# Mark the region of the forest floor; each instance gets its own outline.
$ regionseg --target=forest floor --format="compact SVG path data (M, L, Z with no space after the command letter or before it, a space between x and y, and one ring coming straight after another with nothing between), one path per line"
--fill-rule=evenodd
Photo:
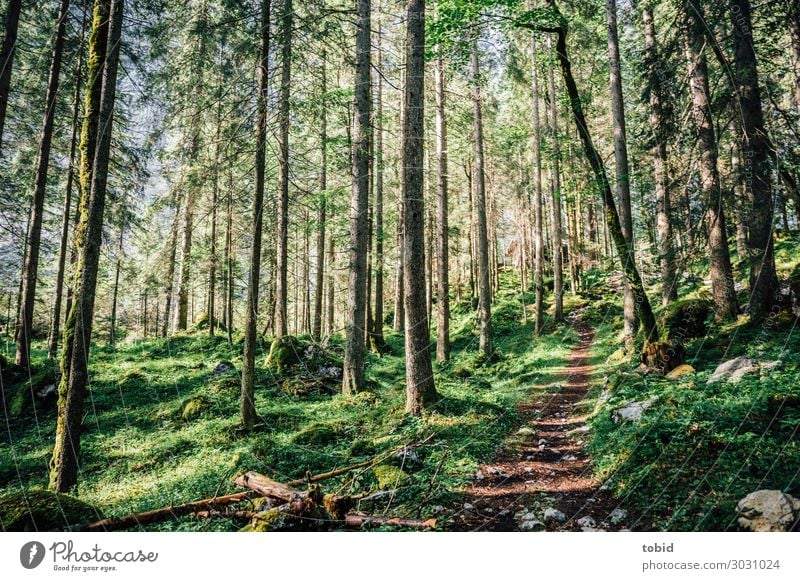
M595 372L590 353L595 333L586 323L576 319L573 326L580 340L567 357L566 366L557 372L557 382L544 394L538 393L530 400L518 404L520 427L506 442L501 454L491 462L481 465L465 497L465 509L453 519L453 530L486 531L550 530L618 530L625 526L620 516L625 514L609 491L592 473L591 461L585 447L589 413L586 397Z

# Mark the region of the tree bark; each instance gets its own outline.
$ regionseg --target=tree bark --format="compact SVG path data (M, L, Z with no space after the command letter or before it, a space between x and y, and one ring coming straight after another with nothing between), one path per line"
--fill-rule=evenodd
M771 175L770 144L765 131L757 69L757 59L753 43L750 0L731 0L729 5L733 28L734 64L739 106L737 122L741 122L743 135L743 146L746 176L745 187L750 190L748 197L753 203L749 209L748 253L750 272L750 321L757 322L768 316L774 304L778 281L774 266L773 227L773 205Z
M437 189L437 341L436 356L438 361L443 362L450 359L449 325L449 236L448 213L448 163L445 76L444 61L440 53L436 59L435 76L436 100L436 117L435 121L436 135L437 174L438 178Z
M539 100L536 31L531 37L531 56L532 64L531 79L532 83L531 87L533 104L533 159L534 181L534 262L535 314L534 316L535 335L541 335L544 322L544 239L542 183L541 142L541 129Z
M12 70L15 53L19 21L22 3L21 0L9 0L5 18L4 36L2 46L0 49L0 153L2 150L2 140L8 102Z
M561 184L560 151L558 121L558 105L556 95L554 72L554 66L550 65L548 69L548 78L551 120L550 118L552 138L552 171L551 190L553 214L552 228L553 248L554 298L554 320L560 322L564 319L563 308L564 280L563 271L561 204ZM547 48L553 48L550 41Z
M429 349L429 329L425 309L424 228L423 171L424 139L424 98L425 26L425 0L407 0L406 76L403 124L403 182L404 242L403 246L404 282L406 377L406 412L420 416L425 406L437 400Z
M704 18L699 5L682 0L681 6L684 34L684 41L692 102L692 112L697 133L699 156L698 165L705 206L705 217L708 239L713 299L717 320L735 319L738 311L735 295L718 170L718 148L713 121L706 57L702 52L705 42L703 27Z
M215 336L216 321L216 295L217 261L217 208L219 196L219 174L221 139L223 80L221 74L218 83L216 98L215 139L214 152L214 161L212 191L210 244L209 281L208 300L208 330L211 337Z
M121 267L121 261L124 237L124 228L122 225L120 228L118 245L115 263L115 271L114 284L112 294L112 302L110 322L110 331L109 342L112 347L115 346L117 337L116 331L117 313L118 300L119 282Z
M478 277L479 350L488 359L493 354L492 337L490 274L485 186L484 155L484 146L482 112L481 81L477 40L477 36L472 40L471 67L473 102L474 159L474 189L473 208L476 237L475 243L477 254Z
M790 32L792 48L792 64L794 75L794 85L793 89L795 105L800 116L800 6L795 2L792 9L792 2L788 2L789 10L787 16Z
M270 41L270 0L262 0L262 13L260 27L260 47L258 63L258 97L256 127L255 181L252 224L253 232L253 240L251 248L250 271L248 282L246 310L245 335L243 350L242 379L240 401L240 418L242 426L247 429L252 427L257 416L254 399L255 365L255 353L257 345L257 325L263 221L263 205L264 197L267 124L269 47Z
M66 268L66 258L69 251L69 228L72 217L72 195L75 173L75 158L77 149L81 95L81 88L83 68L83 50L86 28L86 0L83 3L80 41L78 45L78 59L75 71L75 88L73 102L73 113L71 125L72 130L71 134L66 186L58 260L54 305L49 342L48 357L54 360L57 354L60 330L61 316L61 304L64 291L64 280Z
M654 21L648 0L642 5L642 14L645 36L645 59L647 67L650 111L648 117L653 142L651 150L652 154L656 205L656 224L658 236L657 242L662 283L662 302L664 306L677 299L677 284L675 258L671 220L672 211L669 187L667 149L662 83L664 74L663 64L656 41Z
M348 301L345 324L346 330L346 344L344 360L342 391L347 396L364 390L366 386L364 371L367 288L368 216L370 181L369 167L370 143L371 81L371 15L370 0L357 0L356 60L354 98L353 104L354 112L352 147L352 192L351 197Z
M293 15L292 0L284 0L283 4L280 29L281 45L281 81L278 111L279 125L279 157L277 247L275 333L276 337L282 337L288 333L288 313L287 309L288 285L287 279L288 267L289 186L289 145L291 72Z
M384 158L383 133L383 72L382 29L379 21L377 33L376 94L376 105L374 130L375 150L374 168L375 176L375 206L374 210L375 226L375 292L375 305L373 319L372 339L376 348L381 349L385 344L383 329L384 309L384 267L385 263L384 252Z
M65 348L64 353L71 358L63 362L61 382L59 386L59 406L55 443L51 465L51 486L58 492L68 492L76 486L79 466L81 425L83 414L83 403L88 383L88 366L97 275L101 244L114 109L124 0L100 0L96 0L89 52L89 87L93 85L98 75L101 64L105 61L102 71L102 87L98 110L92 110L91 91L87 95L87 108L83 134L96 143L90 189L87 182L82 182L82 224L84 228L77 246L80 250L75 298L65 329L65 343L70 342L72 348ZM108 35L101 55L98 51L98 36L107 30ZM92 124L91 117L95 117L94 126L99 129L94 139L86 132Z
M607 31L610 75L610 89L612 116L614 128L614 144L617 200L622 229L627 243L633 250L634 244L630 192L630 179L628 159L626 131L617 29L616 0L606 0ZM626 345L631 346L637 330L636 303L632 290L625 279L623 302L624 333ZM620 256L620 260L627 260L626 256Z
M69 13L69 0L61 0L56 26L45 104L45 108L37 158L33 192L25 251L21 295L21 311L19 319L20 328L16 332L17 342L15 361L18 367L28 369L30 361L30 348L38 270L43 214L57 97L59 86L66 23Z
M326 64L327 54L323 48L321 68L321 93L323 101L320 118L320 142L321 162L319 182L319 187L317 225L314 310L312 334L316 341L320 341L322 334L322 324L323 292L325 261L326 241L327 184L327 106L326 102L327 86L327 68Z

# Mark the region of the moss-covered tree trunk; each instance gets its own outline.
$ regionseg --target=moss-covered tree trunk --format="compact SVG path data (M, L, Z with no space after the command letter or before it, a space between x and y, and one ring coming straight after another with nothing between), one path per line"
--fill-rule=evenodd
M565 85L570 101L570 105L586 159L592 170L593 176L604 203L605 221L607 229L620 256L624 275L633 292L638 307L639 319L644 329L648 340L656 340L658 336L658 329L649 299L646 294L640 274L636 266L633 248L627 241L623 233L620 219L602 159L594 145L583 110L579 92L573 75L567 49L567 25L554 0L547 0L558 21L559 26L546 30L557 34L556 50Z
M240 416L242 427L251 428L256 420L256 412L254 399L255 369L255 355L257 344L257 324L260 275L265 175L265 164L268 108L268 76L270 33L270 0L262 0L262 12L260 28L260 47L258 63L258 99L256 121L255 183L254 190L252 222L253 239L251 250L247 294L240 403Z
M406 378L406 411L419 416L426 405L437 399L429 349L429 328L426 310L424 248L424 222L425 212L423 195L424 112L425 14L425 0L409 0L407 4L406 76L403 123L403 139L404 247L403 251L404 281Z
M16 365L28 369L30 361L30 346L36 288L37 284L42 222L52 139L64 44L66 22L69 15L69 0L62 0L57 18L45 104L45 108L37 158L27 240L25 251L22 284L21 311L19 319L20 327L17 331Z
M366 385L364 371L367 288L368 217L370 136L371 102L371 17L369 0L357 0L356 60L354 84L352 155L352 190L351 199L348 301L345 323L346 335L342 391L346 396L365 390Z
M74 302L65 327L65 345L62 363L62 376L59 388L58 416L55 443L51 465L50 484L58 492L66 492L76 487L79 467L81 425L83 414L83 403L88 383L88 367L96 285L102 234L117 78L124 0L96 0L89 49L88 91L82 141L95 142L95 152L90 182L82 180L81 189L82 227L77 246L79 253L77 266ZM101 85L100 97L94 110L92 101L95 85ZM94 135L89 131L91 125L98 129ZM82 143L82 151L88 149L88 143ZM82 179L88 175L82 171Z
M443 56L438 54L435 65L435 89L436 111L435 121L437 169L437 204L436 208L437 222L437 333L436 356L439 362L447 361L450 357L449 322L449 261L448 180L447 121L446 117L445 68Z

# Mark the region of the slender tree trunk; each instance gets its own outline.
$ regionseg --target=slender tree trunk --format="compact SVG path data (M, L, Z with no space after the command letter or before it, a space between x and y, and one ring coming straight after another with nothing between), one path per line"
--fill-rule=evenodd
M610 85L611 105L614 130L614 143L617 199L623 234L629 246L634 247L630 191L630 176L629 172L626 131L617 28L616 0L606 0L607 31L610 74ZM636 302L631 288L625 280L623 303L624 333L626 345L631 346L638 327L636 312ZM620 256L621 261L627 257Z
M662 61L656 42L655 26L649 3L645 2L642 7L642 14L645 36L645 56L648 73L649 97L650 112L648 118L653 140L652 151L656 206L656 219L658 238L657 242L662 282L662 302L664 306L677 299L677 282L671 218L672 212L669 187L667 149L662 83L664 72Z
M735 122L741 122L744 136L743 146L746 173L749 177L745 184L751 191L748 197L752 199L752 207L749 212L749 230L748 235L750 275L750 320L756 322L762 320L769 314L773 306L778 285L775 269L772 227L773 223L773 205L771 175L770 144L765 131L757 69L757 59L753 43L750 0L730 0L730 12L733 28L734 60L736 82L738 90L739 115Z
M19 20L20 16L22 0L9 0L5 18L4 36L2 46L0 49L0 152L2 152L2 140L9 95L11 75L15 53Z
M269 46L270 40L270 0L262 0L262 12L260 28L260 47L258 65L258 96L256 132L255 180L252 223L253 233L250 262L243 355L242 376L240 403L240 416L242 426L248 429L252 427L257 416L254 398L254 383L255 353L257 345L257 323L262 241L267 123Z
M121 225L120 230L115 266L115 273L113 290L112 295L112 300L110 324L110 331L109 342L112 347L116 345L117 335L116 330L119 282L121 267L121 261L124 237L124 227Z
M348 302L345 322L346 330L346 344L344 362L342 391L346 396L365 390L364 360L365 356L366 293L368 238L369 169L371 91L371 17L370 0L357 0L356 66L355 71L353 138L352 143L352 193L351 198Z
M217 266L217 208L219 196L219 174L221 139L221 121L223 80L221 75L218 83L216 99L216 111L214 157L211 218L209 279L208 312L209 334L212 338L215 334L216 321L216 288Z
M404 287L405 277L404 269L405 259L403 255L405 247L404 242L405 196L405 183L401 175L397 205L397 214L396 241L398 252L398 257L395 286L395 292L393 329L397 332L403 332L405 328L405 291ZM401 101L400 121L401 129L401 150L405 139L403 133L405 129L405 93L402 94ZM407 67L403 65L401 77L401 84L405 84ZM401 173L404 172L402 165L405 159L401 159Z
M233 220L232 203L233 181L232 171L228 171L227 213L225 241L225 266L226 270L225 283L225 319L228 345L232 346L233 320L233 253L232 236Z
M287 283L288 261L289 187L289 145L291 72L293 13L292 0L284 0L280 28L282 61L280 94L278 115L279 119L279 174L278 197L277 253L275 335L280 338L288 333L288 317L287 304L288 288Z
M173 219L170 238L165 291L165 305L163 321L161 331L161 336L165 337L169 334L170 316L172 312L172 303L174 287L174 281L180 218L180 203L176 194L173 205L175 213Z
M554 66L550 65L548 69L549 96L551 107L552 157L552 173L551 188L553 212L552 230L553 244L554 301L554 319L558 322L563 321L563 299L564 289L563 270L561 204L560 150L558 124L558 107L556 96L554 73ZM552 50L552 44L550 40L547 47Z
M438 171L437 198L437 339L436 357L439 362L447 361L450 357L449 326L449 253L448 198L448 165L445 78L444 62L440 53L437 57L435 70L436 112L435 124L436 132L436 151Z
M425 406L437 400L429 349L429 329L425 310L424 223L425 212L423 196L424 115L425 0L409 0L407 6L406 75L403 128L404 237L404 278L406 377L406 412L420 416Z
M479 348L484 357L489 358L493 354L492 337L490 272L486 209L484 161L484 147L482 113L481 80L477 40L477 35L472 44L471 65L473 100L473 122L475 155L474 168L474 190L473 211L475 218L477 260L478 264L479 331Z
M91 91L87 91L87 107L82 136L95 140L86 131L92 124L90 118L95 117L94 126L98 128L91 184L82 180L82 192L81 207L85 209L82 220L83 231L77 246L80 250L74 303L65 328L65 343L70 342L72 347L65 347L64 354L71 356L64 363L59 391L58 420L51 469L50 485L58 492L67 492L76 487L79 468L81 423L83 416L83 404L88 384L88 366L97 275L101 243L113 119L123 11L123 0L114 0L109 4L108 0L96 0L94 13L93 32L89 49L89 87L92 87L103 63L101 96L98 110L92 110ZM98 37L107 30L108 35L102 52L98 52Z
M534 271L535 309L534 322L536 335L541 335L544 322L544 287L543 283L544 269L544 243L542 181L541 140L538 79L537 50L536 33L534 32L531 38L531 59L532 63L531 78L531 86L533 106L533 145L534 195Z
M698 164L705 207L705 219L708 237L713 298L717 320L735 319L738 311L735 295L717 163L718 151L712 113L706 58L702 52L705 42L703 14L699 13L700 6L687 0L682 0L681 7L685 38L684 39L692 101L692 112L697 132L699 156Z
M375 149L374 169L375 173L375 207L374 211L375 223L375 304L372 334L375 346L380 350L385 344L383 329L384 309L384 224L383 220L384 192L384 162L383 139L383 75L382 62L383 58L382 43L382 29L379 21L377 33L376 94L376 105L374 131Z
M66 258L69 251L69 228L72 217L72 195L75 173L75 158L77 149L83 66L83 49L86 25L86 0L83 4L81 34L78 49L78 59L75 72L75 88L73 102L72 130L70 144L67 178L59 251L53 314L49 342L48 357L54 360L57 354L59 340L61 317L61 304L64 291L64 279L66 268Z
M746 264L748 253L748 208L752 206L752 199L748 200L748 194L752 193L744 186L746 177L742 161L742 147L743 143L741 125L734 122L732 128L733 139L732 139L730 156L733 185L733 204L736 222L736 243L738 259L742 266Z
M326 52L323 48L321 71L322 82L321 87L321 93L323 100L323 105L321 109L320 128L321 169L320 167L317 225L315 287L313 327L312 334L315 340L320 341L322 334L323 286L324 282L325 258L327 195L327 111L326 102L327 87Z
M334 238L332 234L328 236L327 247L327 280L326 299L325 303L326 313L325 317L326 323L326 334L330 336L335 332L334 306L336 277L335 276L335 251Z
M795 104L799 116L800 114L800 6L798 3L786 2L789 9L787 17L790 33L792 48L792 64L794 75L794 84L793 89Z
M596 184L604 200L607 230L612 237L618 253L620 255L624 274L634 293L635 300L638 305L639 319L646 332L646 340L655 340L659 337L656 321L637 268L633 249L624 236L620 220L602 160L593 143L584 114L579 92L572 73L566 42L567 29L564 19L553 0L548 0L548 4L554 12L560 24L553 30L557 35L556 51L575 122L583 147L585 156L592 170Z
M45 104L45 108L37 158L28 232L23 262L24 266L23 274L20 322L20 327L17 332L17 345L15 361L19 367L28 369L30 360L30 347L38 269L43 214L52 139L57 96L59 85L66 23L69 13L69 0L61 0L56 26Z

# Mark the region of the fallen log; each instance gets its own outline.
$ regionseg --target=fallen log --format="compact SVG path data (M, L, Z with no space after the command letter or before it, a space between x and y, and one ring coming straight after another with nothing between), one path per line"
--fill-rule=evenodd
M95 522L70 528L69 530L90 532L97 531L114 531L157 522L199 512L217 507L234 504L255 498L257 494L252 491L248 491L228 495L209 498L179 505L132 514L122 517L115 517L103 519Z
M206 510L208 511L198 511L194 516L198 518L217 518L240 519L244 519L248 520L253 518L258 513L255 511L238 510L230 511Z
M309 497L309 492L295 489L292 485L282 483L256 472L250 471L234 478L234 483L244 488L248 488L262 496L289 502L294 499L303 499Z
M436 525L436 519L411 519L351 514L345 516L345 525L349 527L360 527L365 524L372 524L380 526L394 526L407 528L424 529L434 528Z

